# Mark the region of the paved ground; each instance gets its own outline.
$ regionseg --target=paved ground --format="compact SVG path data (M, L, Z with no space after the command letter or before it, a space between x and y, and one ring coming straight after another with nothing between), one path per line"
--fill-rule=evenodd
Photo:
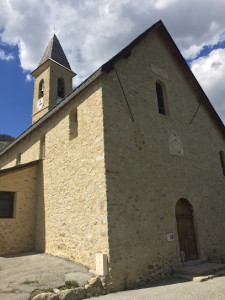
M56 288L64 285L66 280L76 280L80 286L86 283L91 276L92 276L84 266L70 261L45 254L33 253L8 257L0 257L0 300L29 300L30 292L38 288Z
M225 277L218 277L204 282L184 281L177 279L172 278L165 280L161 281L154 285L145 286L144 288L140 289L114 293L103 296L98 297L97 299L102 300L225 300ZM93 297L88 299L97 300Z
M84 285L92 275L88 271L85 267L70 261L45 254L29 253L29 254L10 257L0 257L0 300L28 300L30 292L38 288L56 288L64 285L65 281L70 279L75 280L81 285ZM185 300L225 300L225 277L219 277L203 282L185 281L181 279L170 278L147 286L141 289L127 291L115 293L104 296L89 298L93 300L97 299L102 300Z

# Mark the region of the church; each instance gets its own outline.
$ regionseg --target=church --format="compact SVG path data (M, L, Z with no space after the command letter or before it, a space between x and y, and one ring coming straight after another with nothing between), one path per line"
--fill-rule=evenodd
M225 127L185 61L162 21L158 21L97 70L74 90L72 90L72 79L76 74L71 68L56 34L50 41L37 67L31 74L34 78L32 125L0 153L0 256L26 252L34 250L75 261L109 278L111 283L117 290L140 283L162 278L170 273L173 267L182 262L200 258L225 264Z

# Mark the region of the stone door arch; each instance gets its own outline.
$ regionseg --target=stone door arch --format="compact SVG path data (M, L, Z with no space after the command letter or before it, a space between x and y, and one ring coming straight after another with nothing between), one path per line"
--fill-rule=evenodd
M196 259L198 258L197 247L193 217L193 209L190 203L185 199L181 199L177 201L176 208L176 218L178 235L180 251L185 261Z

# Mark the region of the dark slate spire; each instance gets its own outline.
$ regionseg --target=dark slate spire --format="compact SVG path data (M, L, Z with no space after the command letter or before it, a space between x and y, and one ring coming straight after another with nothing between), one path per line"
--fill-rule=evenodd
M48 45L42 58L38 66L42 65L45 62L49 59L51 59L55 61L66 68L70 70L71 70L69 63L63 50L58 39L55 34L54 34Z

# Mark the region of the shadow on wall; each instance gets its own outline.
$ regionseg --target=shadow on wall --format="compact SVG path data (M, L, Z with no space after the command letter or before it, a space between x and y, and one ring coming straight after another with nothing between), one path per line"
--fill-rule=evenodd
M36 191L37 198L36 199L36 218L35 239L35 250L41 252L45 252L45 234L46 236L45 229L45 212L44 191L44 182L43 165L43 161L41 161L39 165L38 176Z

